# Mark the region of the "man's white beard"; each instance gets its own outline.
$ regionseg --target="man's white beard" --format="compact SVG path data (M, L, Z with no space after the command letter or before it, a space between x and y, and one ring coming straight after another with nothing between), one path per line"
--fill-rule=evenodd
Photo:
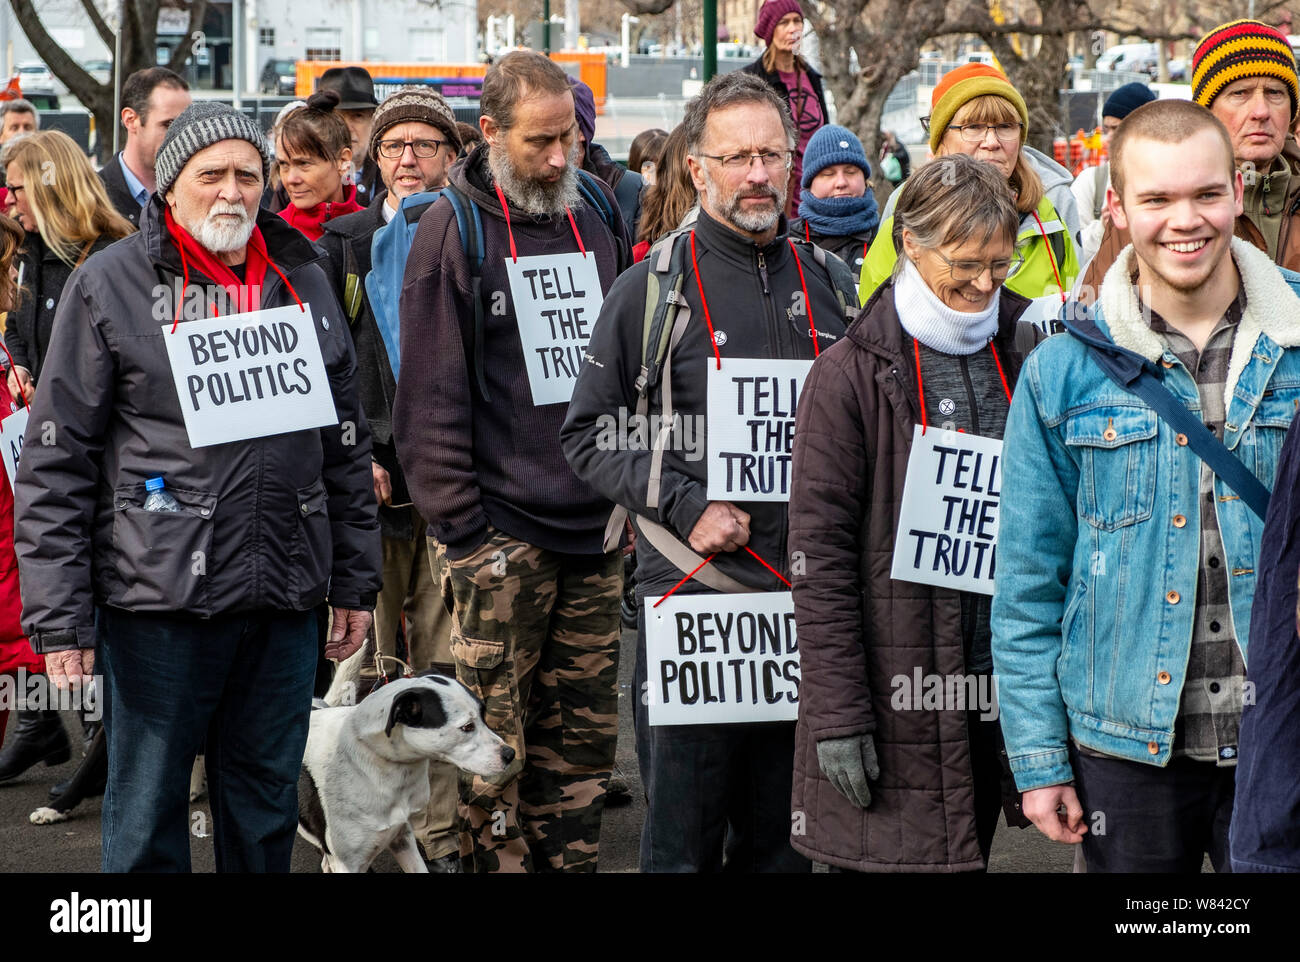
M510 162L504 147L497 149L489 149L487 153L488 164L494 180L499 185L511 204L530 214L537 215L553 215L561 213L566 207L574 207L580 202L580 195L577 184L577 173L573 161L576 156L576 145L561 176L555 183L546 184L519 175Z
M760 188L739 187L724 205L723 192L711 175L708 166L704 164L702 168L706 193L717 205L725 220L733 226L744 231L761 234L777 226L785 205L785 191L769 184ZM745 210L740 203L745 196L770 196L774 202L774 210L769 213L758 210Z
M256 223L241 205L227 203L217 200L203 220L186 226L189 232L202 247L213 253L225 253L241 250L246 245ZM241 220L234 222L215 219L222 214L237 214Z

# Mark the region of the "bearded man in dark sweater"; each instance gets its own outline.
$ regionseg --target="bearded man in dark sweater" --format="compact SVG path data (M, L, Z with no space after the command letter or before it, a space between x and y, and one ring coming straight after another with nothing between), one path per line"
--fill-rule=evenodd
M411 495L444 561L440 590L454 611L452 651L459 679L484 699L487 723L515 749L517 759L502 775L462 782L462 853L469 871L595 871L601 815L617 739L617 671L622 565L620 553L603 547L612 506L572 473L558 443L570 393L604 294L626 263L627 236L610 189L592 179L586 189L600 191L614 227L582 199L574 160L577 135L573 99L563 70L539 54L520 51L504 56L484 77L480 125L486 140L451 171L450 184L466 226L479 223L484 259L474 270L451 197L445 194L422 217L407 262L400 309L402 365L394 405L394 436Z

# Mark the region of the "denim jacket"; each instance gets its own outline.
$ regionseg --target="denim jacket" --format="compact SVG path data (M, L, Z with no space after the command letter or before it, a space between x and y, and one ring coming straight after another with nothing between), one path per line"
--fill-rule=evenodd
M1199 457L1147 404L1110 381L1078 337L1058 334L1044 342L1026 359L1006 427L992 632L1001 721L1012 771L1022 792L1072 780L1068 739L1102 753L1159 766L1168 764L1191 645L1200 552L1200 536ZM1230 248L1247 295L1245 311L1235 336L1225 389L1225 445L1271 489L1284 437L1300 401L1300 275L1280 269L1251 245L1233 238ZM1194 413L1201 407L1194 378L1146 324L1130 279L1135 263L1130 245L1108 272L1094 317L1114 344L1162 366L1165 386ZM1263 522L1217 477L1214 504L1225 552L1233 630L1245 658Z

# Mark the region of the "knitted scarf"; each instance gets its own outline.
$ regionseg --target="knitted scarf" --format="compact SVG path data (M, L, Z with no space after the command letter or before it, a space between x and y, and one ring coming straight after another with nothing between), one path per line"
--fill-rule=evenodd
M877 203L873 193L869 190L861 197L845 197L817 198L807 189L802 189L799 214L814 231L822 236L843 237L872 232L880 221Z

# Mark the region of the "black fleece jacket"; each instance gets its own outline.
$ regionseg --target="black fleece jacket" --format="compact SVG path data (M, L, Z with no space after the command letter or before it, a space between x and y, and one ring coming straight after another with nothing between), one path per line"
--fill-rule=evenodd
M407 261L400 307L402 365L393 410L394 438L412 498L421 515L430 522L430 534L445 545L451 558L465 557L485 541L489 525L525 542L558 552L593 555L602 551L603 531L613 506L572 472L560 448L559 435L567 404L533 405L506 267L511 254L506 221L488 169L486 144L479 146L451 170L450 180L480 208L485 255L481 275L484 327L481 343L489 402L485 400L471 371L473 348L462 332L472 332L474 315L469 264L450 201L443 196L422 216ZM588 254L595 257L602 288L606 293L625 264L619 252L631 248L621 221L617 238L593 208L581 203L571 213ZM519 256L578 251L567 215L533 216L511 207L510 223ZM601 185L612 208L617 208L611 191Z

